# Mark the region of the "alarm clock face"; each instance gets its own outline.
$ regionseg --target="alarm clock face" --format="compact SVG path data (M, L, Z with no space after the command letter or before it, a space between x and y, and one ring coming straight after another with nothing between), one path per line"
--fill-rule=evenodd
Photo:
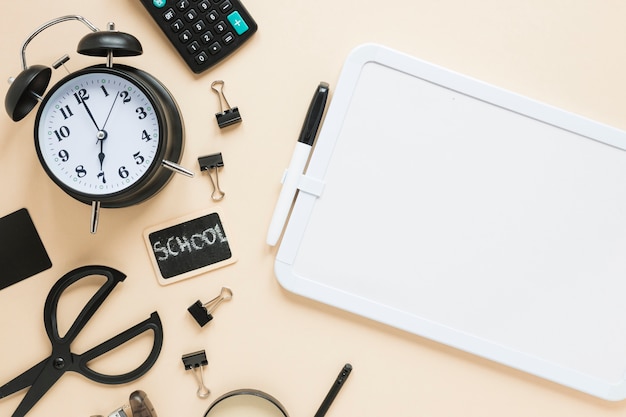
M54 86L43 102L36 119L35 132L36 149L41 162L52 179L65 190L85 201L94 200L104 201L135 186L151 175L155 166L160 164L159 156L162 146L164 123L153 98L141 84L133 80L125 73L111 69L100 67L96 69L90 68L71 74Z

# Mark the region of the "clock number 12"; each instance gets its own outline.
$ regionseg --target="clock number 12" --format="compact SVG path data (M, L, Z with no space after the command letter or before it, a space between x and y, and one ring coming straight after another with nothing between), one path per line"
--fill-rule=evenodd
M89 99L90 98L88 93L87 93L86 89L80 89L78 92L74 93L74 96L76 100L79 105L83 103L84 101Z

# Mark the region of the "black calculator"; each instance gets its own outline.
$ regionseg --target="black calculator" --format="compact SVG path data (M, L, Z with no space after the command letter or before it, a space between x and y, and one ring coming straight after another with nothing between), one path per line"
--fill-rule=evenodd
M258 26L251 16L239 0L140 0L143 5L193 72L200 73L215 65L235 51L257 31Z

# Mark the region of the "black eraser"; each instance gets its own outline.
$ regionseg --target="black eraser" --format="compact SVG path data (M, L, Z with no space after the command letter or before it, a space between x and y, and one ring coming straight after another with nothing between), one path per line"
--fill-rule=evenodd
M0 290L50 268L52 263L27 209L24 208L0 218L0 261Z

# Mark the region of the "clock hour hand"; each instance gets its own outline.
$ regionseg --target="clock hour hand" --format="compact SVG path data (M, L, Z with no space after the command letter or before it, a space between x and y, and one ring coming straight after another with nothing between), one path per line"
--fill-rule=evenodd
M107 138L107 133L103 130L99 130L97 134L97 138L100 144L100 151L98 155L98 159L99 157L101 171L103 171L103 163L105 159L104 146L104 142Z
M105 158L105 154L101 151L98 156L99 157L101 172L103 169L103 163Z

